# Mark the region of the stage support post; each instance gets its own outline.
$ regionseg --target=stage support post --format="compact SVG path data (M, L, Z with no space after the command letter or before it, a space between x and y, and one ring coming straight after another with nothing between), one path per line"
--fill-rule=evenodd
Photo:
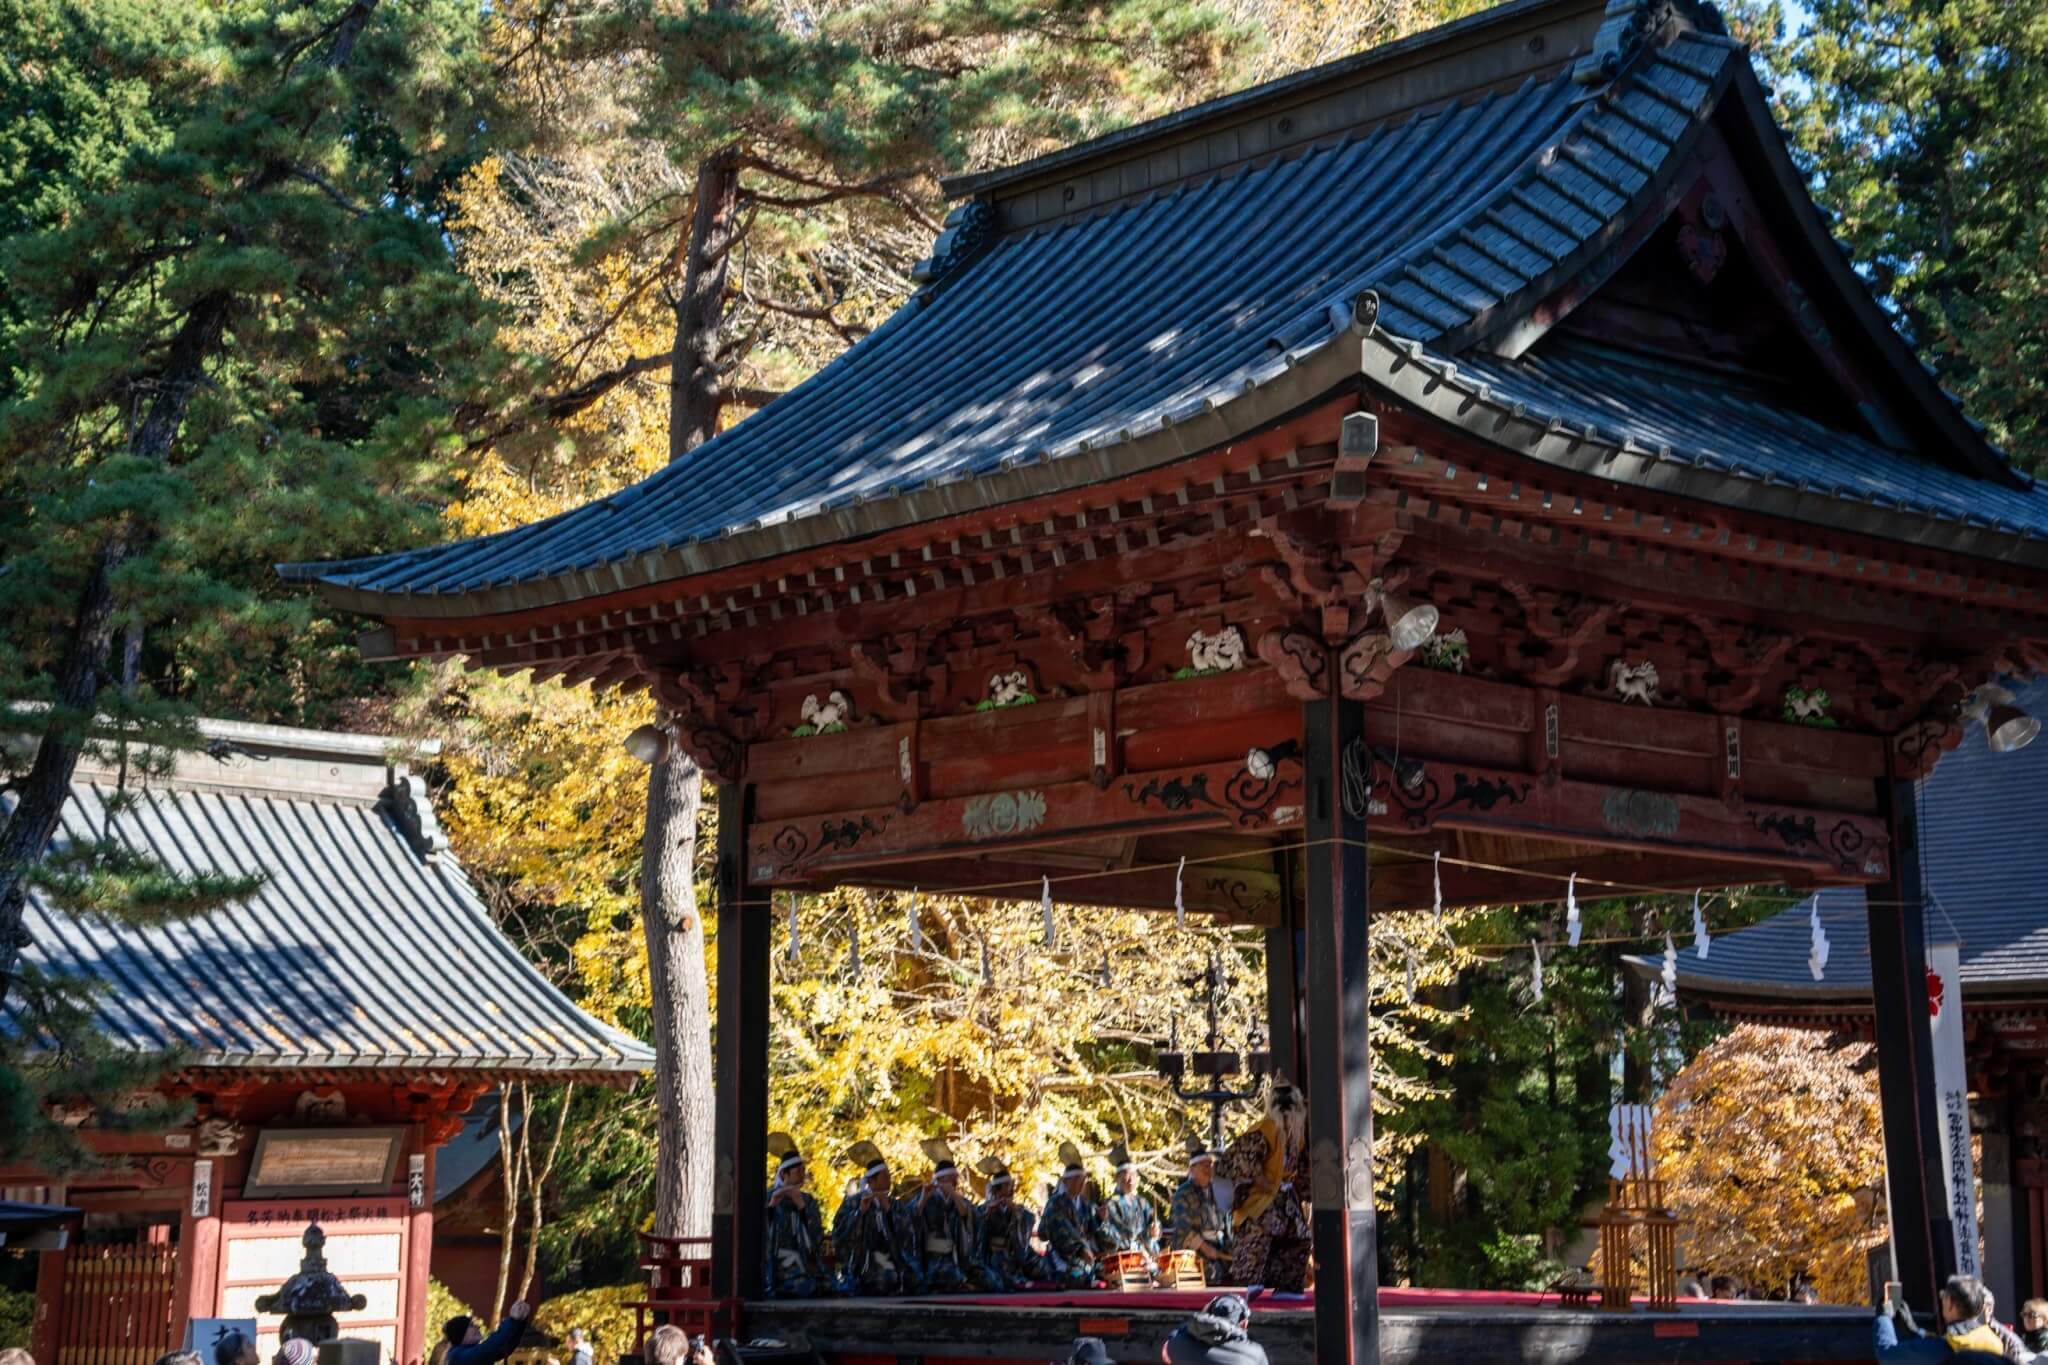
M1376 1225L1373 1201L1371 1078L1368 1051L1368 866L1365 848L1372 762L1365 740L1363 703L1334 695L1304 704L1303 743L1307 779L1305 913L1307 1091L1314 1249L1319 1270L1315 1307L1315 1357L1320 1365L1379 1365Z
M1307 1080L1302 1070L1301 1021L1302 987L1301 909L1292 850L1282 850L1276 859L1280 891L1280 923L1265 931L1267 989L1267 1027L1273 1068L1305 1088Z
M748 806L746 785L734 780L718 786L716 1072L713 1214L713 1292L722 1301L754 1299L761 1295L762 1223L759 1194L765 1182L771 928L773 915L770 893L749 885L745 863Z
M1935 1313L1938 1285L1956 1269L1938 1125L1925 930L1921 904L1924 888L1915 789L1912 780L1889 780L1881 788L1890 842L1890 879L1867 889L1871 974L1894 1271L1913 1310L1923 1316Z

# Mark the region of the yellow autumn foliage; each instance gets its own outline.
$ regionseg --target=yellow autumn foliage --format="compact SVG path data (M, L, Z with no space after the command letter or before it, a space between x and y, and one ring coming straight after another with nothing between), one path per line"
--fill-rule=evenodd
M1729 1274L1760 1288L1783 1288L1798 1274L1810 1280L1823 1302L1849 1304L1867 1301L1866 1252L1886 1237L1881 1119L1876 1076L1867 1043L1840 1045L1823 1033L1743 1024L1701 1053L1672 1082L1657 1106L1655 1144L1658 1173L1668 1182L1671 1207L1683 1221L1681 1259L1712 1274Z

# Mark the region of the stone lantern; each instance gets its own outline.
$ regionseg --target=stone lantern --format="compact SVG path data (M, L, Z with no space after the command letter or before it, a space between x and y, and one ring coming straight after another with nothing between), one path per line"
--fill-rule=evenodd
M309 1225L301 1242L307 1251L300 1268L275 1293L259 1297L254 1306L259 1313L280 1313L284 1315L279 1342L300 1338L317 1346L340 1336L335 1313L362 1310L367 1303L364 1295L350 1293L327 1267L323 1252L325 1237L318 1225Z

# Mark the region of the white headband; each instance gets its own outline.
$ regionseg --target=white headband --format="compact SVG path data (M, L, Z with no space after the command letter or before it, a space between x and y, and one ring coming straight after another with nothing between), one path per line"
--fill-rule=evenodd
M799 1153L792 1151L784 1156L779 1163L777 1169L778 1175L786 1173L790 1168L803 1165L803 1159Z
M871 1179L880 1174L886 1173L889 1169L886 1161L877 1161L867 1166L864 1173L863 1179Z

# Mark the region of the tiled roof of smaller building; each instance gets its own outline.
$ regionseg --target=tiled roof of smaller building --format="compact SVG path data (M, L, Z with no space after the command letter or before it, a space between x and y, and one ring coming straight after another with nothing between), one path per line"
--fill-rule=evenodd
M1991 753L1980 726L1973 729L1918 787L1922 866L1928 890L1924 919L1927 943L1960 942L1960 974L1965 997L2048 996L2048 883L2036 864L2048 841L2048 739L2012 753ZM1816 893L1830 950L1823 981L1815 981L1807 965L1812 897L1756 925L1712 938L1707 958L1701 959L1686 939L1678 954L1681 998L1754 1001L1791 1007L1837 1003L1867 1006L1871 992L1866 896L1861 888L1834 888ZM2036 717L2048 717L2048 677L2019 690L2020 705ZM1632 967L1647 974L1661 970L1661 958L1630 958Z
M112 803L115 775L83 763L65 808L59 840L115 837L181 871L264 875L263 887L246 901L158 927L137 929L95 914L69 914L32 893L26 916L26 960L45 971L98 982L97 1027L113 1043L140 1051L179 1050L188 1066L283 1070L423 1070L520 1075L631 1075L653 1066L648 1046L580 1011L501 935L437 829L420 780L385 762L382 739L205 721L214 754L182 754L170 779L129 786L132 804Z

